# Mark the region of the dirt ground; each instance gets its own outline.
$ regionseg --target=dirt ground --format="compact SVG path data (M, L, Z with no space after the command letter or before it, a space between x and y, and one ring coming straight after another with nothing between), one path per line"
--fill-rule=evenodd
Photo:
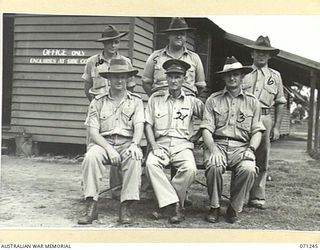
M286 230L320 231L320 184L319 180L320 172L320 161L313 160L305 153L306 141L298 138L291 138L287 137L273 144L271 162L270 173L272 180L267 182L267 191L268 205L266 210L258 210L246 207L240 215L240 220L234 224L228 224L222 216L219 223L213 224L207 223L204 218L208 209L208 202L206 188L196 183L191 186L190 193L193 205L186 209L186 220L178 225L172 225L168 223L167 219L157 220L152 219L151 213L156 207L156 201L143 200L133 205L135 223L129 227L148 228L200 228ZM0 228L113 228L124 227L117 223L119 202L111 198L110 191L102 194L99 201L99 220L88 226L77 226L77 218L84 212L85 204L82 198L80 185L81 163L74 160L62 157L35 157L27 158L3 155L1 159L1 173ZM224 194L228 196L230 173L225 173ZM197 180L205 183L204 170L199 170ZM108 188L108 170L102 184L102 190ZM222 203L222 211L224 214L228 201L225 197Z

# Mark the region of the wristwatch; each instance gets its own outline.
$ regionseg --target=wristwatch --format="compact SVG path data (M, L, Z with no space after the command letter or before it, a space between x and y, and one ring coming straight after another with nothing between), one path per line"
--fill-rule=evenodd
M247 148L250 149L254 154L256 150L254 146L251 145Z
M139 144L133 141L130 143L133 144L137 146L138 148L139 146Z

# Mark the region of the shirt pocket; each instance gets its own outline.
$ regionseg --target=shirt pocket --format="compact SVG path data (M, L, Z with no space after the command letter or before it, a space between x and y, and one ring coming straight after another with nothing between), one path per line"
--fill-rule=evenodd
M160 109L155 111L155 123L154 125L156 130L164 130L169 128L169 115L166 109Z
M135 112L134 107L128 106L129 107L124 107L121 113L122 126L127 129L132 129L134 124L133 125L134 113Z
M250 133L251 131L252 122L253 118L253 113L252 111L244 110L240 110L237 117L236 124L237 128L242 129L240 130L245 130L245 131Z
M97 67L93 67L91 72L92 82L93 80L93 85L94 89L98 89L103 87L108 86L108 80L107 80L103 78L99 75L99 69L98 71Z
M275 83L271 85L265 84L265 85L262 90L259 100L264 104L269 107L271 107L275 98L277 91Z
M227 107L214 107L215 124L216 128L220 128L225 126L227 122L228 118L228 111L229 111Z
M190 111L190 109L188 108L180 108L180 110L175 113L173 118L176 119L176 128L184 130L188 130L191 118Z
M164 72L164 68L163 70L162 65L156 64L154 66L154 83L162 85L165 85L165 83L159 83L162 81L166 81L166 77Z
M116 118L112 110L106 110L102 112L101 111L100 118L100 132L104 132L109 131L114 129L116 125Z

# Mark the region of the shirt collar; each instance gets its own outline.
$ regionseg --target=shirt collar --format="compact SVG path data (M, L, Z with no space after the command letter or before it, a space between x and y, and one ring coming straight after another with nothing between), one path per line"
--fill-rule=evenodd
M101 59L106 62L110 62L111 57L110 59L106 59L103 54L103 50L100 54L100 59ZM116 52L114 56L111 58L115 58L118 59L120 55L119 52Z
M226 86L223 90L223 95L229 94L231 96L230 92L226 89ZM237 97L240 96L244 96L244 92L242 88L241 87L240 92Z
M125 95L128 99L132 99L132 96L130 92L126 90L126 94ZM110 95L110 89L106 92L106 96L110 99L112 100L113 99Z
M186 95L183 89L181 89L181 92L177 99L184 98ZM170 98L168 97L172 97L171 96L169 92L169 90L167 90L165 96L164 97L166 101Z
M265 67L259 68L258 67L253 64L252 66L253 70L252 73L258 70L259 69L260 69L264 76L265 75L267 74L268 66L268 65L263 66Z
M165 53L166 55L170 55L168 49L169 51L169 46L168 45L164 48L163 53ZM189 54L189 52L187 48L185 47L183 47L183 54L186 55L184 54Z

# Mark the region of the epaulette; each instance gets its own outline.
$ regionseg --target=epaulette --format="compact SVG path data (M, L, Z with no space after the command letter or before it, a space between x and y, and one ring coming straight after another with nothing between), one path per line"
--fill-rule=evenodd
M242 90L244 90L244 91L252 86L250 84L242 83L241 86Z
M215 97L223 94L223 90L222 90L212 93L210 97Z
M280 75L280 72L274 69L270 68L269 68L271 72L277 75Z
M158 91L154 93L150 96L156 97L161 96L165 96L166 92L167 91Z
M254 94L250 93L245 91L245 93L244 91L245 95L252 97L256 99L257 99Z
M109 92L104 92L106 93L99 94L95 96L96 101L97 100L109 94L107 93Z
M131 95L136 97L140 99L142 99L140 95L136 93L130 92Z

